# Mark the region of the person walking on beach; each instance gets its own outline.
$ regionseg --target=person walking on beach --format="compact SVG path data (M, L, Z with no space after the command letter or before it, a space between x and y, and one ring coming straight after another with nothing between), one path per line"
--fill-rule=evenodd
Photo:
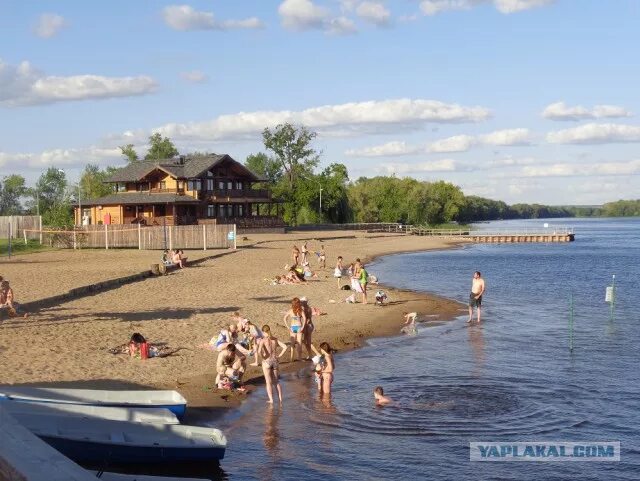
M295 245L293 245L292 252L292 266L294 267L298 265L299 263L300 252L297 246Z
M325 269L326 267L326 254L324 246L322 244L319 252L318 255L318 263L320 268Z
M303 266L307 261L308 263L308 252L307 241L305 241L302 245L301 251L302 257L302 262Z
M262 367L265 379L268 398L268 403L273 404L273 384L276 388L280 405L283 399L282 390L279 381L279 363L278 358L282 356L286 351L286 345L279 355L275 354L280 343L279 340L271 335L271 330L269 324L262 327L263 338L259 344L259 352L262 359Z
M469 318L466 323L471 323L473 315L473 309L475 306L477 313L477 323L481 323L481 311L482 297L485 290L485 283L484 279L482 279L480 271L475 271L473 276L471 292L469 300Z

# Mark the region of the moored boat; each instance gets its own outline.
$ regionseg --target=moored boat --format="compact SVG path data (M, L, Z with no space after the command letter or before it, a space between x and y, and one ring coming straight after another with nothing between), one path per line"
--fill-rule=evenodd
M111 407L113 406L100 406L73 404L30 402L6 402L1 405L6 411L13 415L27 415L31 414L55 416L72 416L93 419L105 419L117 421L123 421L143 423L174 424L179 424L179 420L174 413L167 409L161 408Z
M132 464L149 463L159 464L219 460L224 457L227 441L223 433L218 429L169 424L136 423L74 417L52 416L32 414L12 415L19 423L60 452L77 463L88 462Z
M32 387L0 386L0 401L36 402L43 403L72 404L116 407L161 408L169 409L179 418L184 416L186 409L186 399L176 391L162 390L102 390Z

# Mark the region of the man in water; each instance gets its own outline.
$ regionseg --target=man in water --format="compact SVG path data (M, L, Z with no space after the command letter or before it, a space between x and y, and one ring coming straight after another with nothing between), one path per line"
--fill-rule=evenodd
M476 307L477 313L477 323L480 323L481 319L481 310L482 296L485 290L485 281L481 278L481 274L479 271L475 271L473 276L471 293L469 300L469 318L467 323L471 323L473 314L473 308Z

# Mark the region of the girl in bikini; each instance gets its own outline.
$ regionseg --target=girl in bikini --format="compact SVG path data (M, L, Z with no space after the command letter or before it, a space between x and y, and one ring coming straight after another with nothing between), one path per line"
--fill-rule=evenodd
M321 381L319 388L320 393L326 395L331 395L331 386L333 381L334 361L332 350L328 343L324 342L319 345L320 347L319 351L313 344L311 346L316 355L321 358L320 369L319 373Z
M262 359L262 367L266 383L266 387L269 403L273 404L273 385L275 384L277 391L280 404L283 399L282 390L279 381L279 365L278 358L286 352L286 345L278 357L276 353L279 343L278 339L271 335L270 326L264 325L262 328L263 338L260 342L259 349L260 355Z
M292 299L290 310L285 315L283 320L289 331L290 336L291 354L290 362L294 362L294 347L296 350L298 359L301 359L302 355L302 339L303 331L306 325L307 321L306 313L302 306L300 299L296 297Z

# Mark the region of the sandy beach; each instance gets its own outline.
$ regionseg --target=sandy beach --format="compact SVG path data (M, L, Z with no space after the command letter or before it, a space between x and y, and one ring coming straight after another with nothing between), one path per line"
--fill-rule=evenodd
M335 232L297 232L286 234L251 234L238 245L238 250L188 251L189 259L202 259L197 265L159 277L154 277L35 312L27 319L5 319L0 324L0 355L3 367L0 377L0 384L29 384L102 388L166 388L180 391L194 409L235 405L244 395L213 389L216 353L197 347L217 334L236 310L259 326L269 324L279 338L286 341L287 331L281 321L293 296L306 296L312 304L328 314L315 318L314 343L326 341L340 351L359 347L367 338L396 334L403 323L401 311L415 311L438 316L433 320L447 320L459 315L465 307L456 302L435 296L387 289L391 302L386 307L343 303L349 292L339 290L332 275L336 257L342 255L347 264L358 257L366 261L381 255L399 252L451 248L459 243L450 240L398 235L339 231ZM34 301L66 292L70 289L146 270L160 257L159 251L118 250L108 251L89 250L81 251L62 250L27 255L1 260L0 274L11 281L19 302ZM327 254L327 269L318 271L320 278L303 285L272 285L268 280L284 272L293 243L299 245L308 239L310 252L317 251L323 243ZM133 332L140 332L153 343L162 343L179 350L170 357L143 361L109 353L108 349L127 342ZM250 387L262 378L258 368L251 368L244 377ZM285 363L284 370L304 368L304 362ZM312 269L317 270L316 256L312 254Z

